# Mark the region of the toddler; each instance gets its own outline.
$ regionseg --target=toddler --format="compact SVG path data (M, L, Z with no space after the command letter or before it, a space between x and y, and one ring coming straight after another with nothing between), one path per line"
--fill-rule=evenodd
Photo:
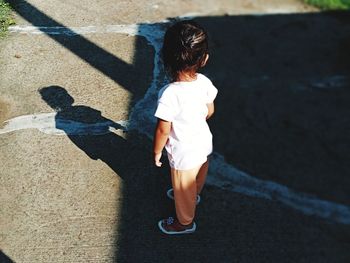
M160 162L163 148L165 147L171 169L172 188L167 193L168 197L175 200L176 218L170 218L159 221L158 225L161 231L167 234L181 234L192 233L197 229L194 221L196 205L200 200L200 193L204 185L208 169L208 157L212 151L212 135L206 121L214 112L214 100L218 91L207 77L196 71L205 66L209 58L207 34L203 28L193 21L181 21L171 26L165 33L162 51L162 57L166 71L172 82L160 90L158 104L155 115L158 119L154 139L154 163L159 167L163 164Z

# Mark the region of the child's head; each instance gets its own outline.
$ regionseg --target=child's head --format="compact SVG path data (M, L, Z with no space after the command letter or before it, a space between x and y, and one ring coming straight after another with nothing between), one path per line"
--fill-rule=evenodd
M166 70L173 80L177 80L180 73L185 73L194 75L198 69L204 66L208 58L208 39L206 31L200 26L192 20L178 22L170 27L165 33L162 51L163 62Z

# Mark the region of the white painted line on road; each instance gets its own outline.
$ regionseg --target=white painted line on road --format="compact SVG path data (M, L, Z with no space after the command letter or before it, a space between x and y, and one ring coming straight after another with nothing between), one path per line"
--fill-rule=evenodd
M43 27L29 26L23 26L18 25L18 26L9 26L9 32L12 33L35 34L63 35L73 36L76 35L94 34L99 33L129 33L136 34L138 26L136 25L131 25L127 26L127 32L125 32L125 25L107 26L97 26L75 27L69 27L71 28L63 27L47 27L41 26Z
M56 112L52 112L50 113L46 113L20 116L9 120L5 122L4 128L0 129L0 134L3 134L21 130L30 129L36 129L46 134L55 135L100 135L109 133L112 130L118 129L127 130L128 121L120 121L114 122L110 121L94 123L85 123L67 119L56 118Z
M208 183L231 191L254 197L262 198L270 200L275 200L295 209L303 212L304 214L316 216L340 223L345 224L350 224L350 207L348 206L329 201L321 200L316 197L309 194L299 193L287 187L271 181L263 180L257 178L249 175L237 169L231 165L225 162L224 157L214 152L210 165L209 172L212 176L208 176Z
M35 26L22 25L10 26L8 30L10 33L33 34L63 35L71 36L78 35L95 34L118 33L122 33L132 35L140 35L144 36L149 33L150 25L154 30L156 29L155 24L140 24L142 25L134 24L129 25L116 25L96 26L74 27L47 27L43 26L39 27ZM159 31L155 32L152 33L156 35L160 32ZM156 24L161 24L160 22ZM165 23L166 21L162 22Z
M228 190L250 196L272 200L276 200L307 215L314 215L329 220L344 224L350 224L350 207L340 204L319 199L304 193L299 193L277 183L263 180L256 178L245 173L228 164L220 154L214 153L210 168L208 179L208 183ZM155 120L153 116L157 99L157 94L160 87L164 85L165 81L159 57L164 29L161 23L156 24L124 25L115 25L96 27L95 26L74 28L52 27L10 26L10 32L15 33L40 34L62 34L69 35L99 33L120 33L143 36L152 44L155 50L153 80L143 99L136 103L131 112L129 121L116 122L121 125L126 129L134 129L152 138ZM7 121L5 127L0 130L0 134L31 128L35 128L41 131L49 134L58 135L70 133L73 134L98 134L102 130L106 133L106 127L111 123L84 124L66 120L65 122L57 125L55 118L55 113L40 114L21 116ZM58 126L63 127L63 130L57 129Z

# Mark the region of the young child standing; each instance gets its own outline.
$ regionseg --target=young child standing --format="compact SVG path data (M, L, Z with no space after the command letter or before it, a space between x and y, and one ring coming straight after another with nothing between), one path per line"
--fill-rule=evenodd
M206 120L214 113L214 100L217 94L217 90L209 79L196 71L206 65L209 57L207 34L203 28L193 21L181 21L170 27L165 34L162 51L162 55L165 68L171 79L171 83L160 90L159 95L158 106L155 115L158 119L154 139L154 162L159 168L162 164L160 160L164 146L166 150L171 170L172 189L167 192L168 197L175 200L176 218L170 218L159 221L158 225L161 231L167 234L179 234L192 233L197 229L194 220L196 205L200 200L199 195L204 185L208 169L208 157L212 151L212 135Z

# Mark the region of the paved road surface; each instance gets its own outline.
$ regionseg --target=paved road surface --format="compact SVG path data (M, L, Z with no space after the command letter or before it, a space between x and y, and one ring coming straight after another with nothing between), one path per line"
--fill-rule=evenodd
M18 26L12 28L8 38L0 42L1 61L0 68L1 91L0 100L0 143L1 180L0 262L350 262L349 196L350 174L349 100L350 23L348 14L319 13L297 1L147 1L32 1L13 1ZM177 237L163 236L155 226L158 220L174 213L172 202L164 195L170 184L166 167L156 170L151 161L151 135L154 123L152 117L157 91L164 81L164 75L157 59L163 31L171 19L192 15L208 29L211 39L211 59L205 71L219 89L216 116L209 122L215 137L215 154L208 184L203 193L203 201L197 211L198 231L193 235Z

